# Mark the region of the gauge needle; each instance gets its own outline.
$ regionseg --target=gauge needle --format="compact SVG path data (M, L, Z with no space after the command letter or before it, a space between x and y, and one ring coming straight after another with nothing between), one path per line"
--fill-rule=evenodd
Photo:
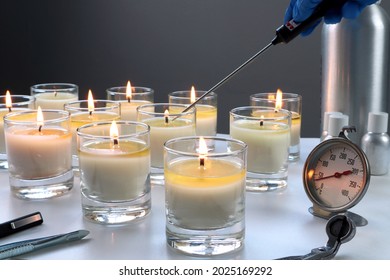
M339 178L343 175L348 175L352 174L352 171L350 170L346 170L346 171L339 173L340 172L336 172L332 175L327 176L319 178L316 178L315 181L321 180L334 177L335 178Z

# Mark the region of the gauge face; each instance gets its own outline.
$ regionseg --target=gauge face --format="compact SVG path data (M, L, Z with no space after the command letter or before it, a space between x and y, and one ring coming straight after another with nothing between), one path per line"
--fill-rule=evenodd
M355 205L363 196L367 190L369 178L369 168L367 159L363 152L355 145L347 139L339 138L335 138L323 142L314 149L309 156L306 162L304 170L304 182L306 191L313 203L325 210L334 212L343 211Z

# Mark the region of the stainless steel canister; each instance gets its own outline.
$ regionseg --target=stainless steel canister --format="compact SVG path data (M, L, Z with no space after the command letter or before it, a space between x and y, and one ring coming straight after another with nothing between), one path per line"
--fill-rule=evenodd
M322 69L321 116L328 111L339 111L349 116L349 123L357 128L357 132L350 135L351 140L360 146L360 141L367 128L367 117L369 112L389 111L389 98L390 59L390 19L385 10L378 4L374 4L365 8L359 17L353 20L343 19L339 24L324 24L322 31Z

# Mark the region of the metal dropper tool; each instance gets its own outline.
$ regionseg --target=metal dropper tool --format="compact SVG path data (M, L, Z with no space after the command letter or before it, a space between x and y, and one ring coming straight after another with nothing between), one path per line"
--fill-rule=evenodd
M276 30L276 35L272 41L262 49L242 64L202 95L194 102L186 108L183 112L185 112L189 110L197 104L202 99L222 85L246 66L248 65L269 48L273 45L276 45L280 43L287 43L296 37L303 31L315 24L318 21L325 15L327 11L332 10L340 10L347 0L325 0L316 7L311 16L308 17L304 22L298 23L292 20L281 26Z

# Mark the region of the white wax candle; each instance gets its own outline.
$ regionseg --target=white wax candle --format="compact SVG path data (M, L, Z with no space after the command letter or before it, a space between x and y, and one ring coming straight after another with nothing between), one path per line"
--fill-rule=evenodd
M182 119L177 119L173 121L165 122L165 117L160 117L156 118L145 119L141 121L150 126L150 133L151 155L151 163L152 167L162 168L164 164L163 157L164 143L168 140L179 137L188 136L193 136L196 134L195 127L195 123L190 120Z
M74 94L65 92L58 91L60 92L47 92L33 95L36 99L36 107L40 106L43 109L49 109L64 110L64 105L69 102L77 101L79 97Z
M205 158L205 166L200 166L199 159L183 159L170 162L164 169L164 173L166 193L166 199L168 210L167 216L171 219L175 219L180 226L189 229L214 229L221 228L238 220L242 220L244 216L246 170L232 160L215 159Z
M9 109L8 108L6 109L1 109L0 112L0 154L5 154L6 152L5 142L4 129L4 116L9 113ZM31 110L32 109L26 108L12 108L12 112L19 111Z
M100 142L87 142L79 149L79 164L81 175L83 193L89 196L95 197L94 199L105 201L118 201L131 200L143 195L147 187L146 185L150 170L150 150L143 142L129 141L120 141L118 145L114 145L112 141Z
M71 133L63 129L46 126L39 132L37 128L26 128L19 126L14 126L5 130L5 136L9 171L15 177L22 179L37 179L51 177L65 173L71 169L71 142L72 140Z
M292 113L291 126L291 139L290 144L291 146L295 146L300 144L300 140L301 122L301 115L295 112L290 112Z
M264 121L262 126L259 121L241 120L235 120L230 125L230 135L232 138L240 140L244 142L248 145L248 171L262 173L275 173L279 171L287 161L288 155L288 148L290 144L290 129L288 125L281 123L272 123Z
M217 108L213 106L207 105L196 105L196 134L200 136L215 136L217 131L216 132L217 124Z
M138 100L131 100L131 102L126 101L128 100L124 100L120 102L121 108L121 118L122 120L135 121L137 120L137 107L146 104L150 104L152 103L148 101Z

